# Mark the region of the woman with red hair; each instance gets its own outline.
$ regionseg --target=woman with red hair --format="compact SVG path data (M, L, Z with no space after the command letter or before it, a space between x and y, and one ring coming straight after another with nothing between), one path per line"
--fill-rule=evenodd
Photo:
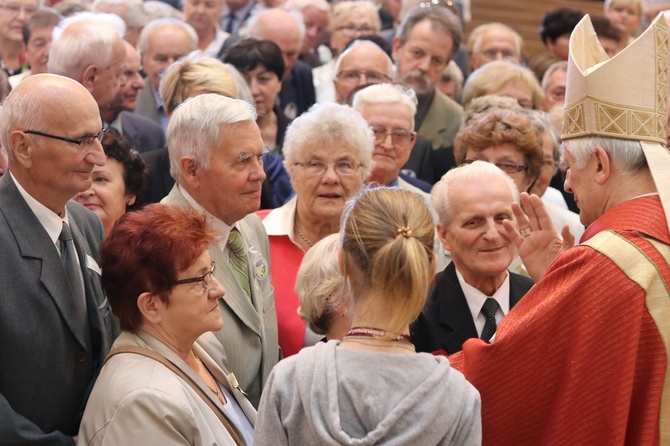
M224 355L220 344L211 332L222 328L222 320L217 300L226 292L213 275L216 266L209 256L208 247L218 236L209 226L205 216L191 210L156 204L122 216L100 247L100 265L103 272L101 282L114 313L119 318L122 333L115 342L90 396L80 428L78 444L133 444L152 445L185 444L196 445L211 444L226 445L251 444L256 412L222 365Z

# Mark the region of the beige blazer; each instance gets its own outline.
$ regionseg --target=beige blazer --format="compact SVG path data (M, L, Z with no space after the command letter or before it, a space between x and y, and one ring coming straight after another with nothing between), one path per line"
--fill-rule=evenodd
M249 268L252 293L252 300L248 298L229 266L227 252L222 252L216 245L208 249L211 257L219 266L214 275L226 290L224 297L218 301L223 318L223 328L215 334L225 350L226 362L222 365L235 374L242 389L249 394L248 400L257 408L262 390L270 372L279 359L279 352L274 292L269 271L269 252L267 235L260 219L253 213L236 223L244 238L249 258ZM185 207L191 207L179 190L176 184L168 195L160 203ZM258 274L264 263L267 269L263 278Z
M235 445L234 441L212 410L188 384L165 366L150 358L130 353L121 353L111 358L102 369L86 406L79 432L78 446L127 445L160 446L184 444L193 445ZM135 333L123 332L114 343L112 348L124 346L135 346L147 348L163 355L193 379L205 392L209 392L206 384L182 359L163 343L143 331ZM229 381L224 370L219 367L214 360L200 344L201 339L206 342L208 337L214 338L212 333L206 333L194 344L193 349L217 380L233 395L251 423L255 425L256 411L251 404ZM221 404L214 398L214 402L222 409Z

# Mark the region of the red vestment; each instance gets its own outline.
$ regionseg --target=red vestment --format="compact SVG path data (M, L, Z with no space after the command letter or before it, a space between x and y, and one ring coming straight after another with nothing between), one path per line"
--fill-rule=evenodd
M482 394L483 445L654 445L659 443L659 411L668 355L657 325L645 305L645 291L628 277L609 259L592 248L580 245L563 253L550 266L542 280L532 288L499 325L494 342L490 345L475 339L466 342L462 352L450 357L451 361ZM633 199L612 208L588 227L582 238L582 243L603 230L612 230L641 249L660 271L667 292L670 281L670 259L664 258L641 234L670 246L670 237L658 195ZM670 320L660 321L667 328Z

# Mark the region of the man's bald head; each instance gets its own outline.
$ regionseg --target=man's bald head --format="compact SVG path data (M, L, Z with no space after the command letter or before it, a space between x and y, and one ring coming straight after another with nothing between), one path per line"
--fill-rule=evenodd
M334 82L336 93L336 101L339 103L345 103L346 98L356 87L369 84L374 84L386 82L391 82L393 75L393 63L389 56L376 44L365 40L353 42L351 46L340 55L337 60L334 69Z
M257 39L274 41L281 50L285 65L284 79L288 76L294 65L301 51L302 43L305 33L305 27L300 14L294 11L290 12L282 9L275 8L264 11L253 18L249 25L246 35Z
M0 139L9 157L9 169L21 185L30 195L55 213L61 214L68 200L76 194L89 188L91 184L91 172L94 166L105 164L106 160L99 138L102 126L97 103L87 89L72 79L48 74L39 74L28 78L21 83L8 96L0 116Z
M123 81L123 69L125 61L125 44L117 30L105 20L99 19L94 15L88 19L75 21L67 25L58 36L52 46L49 59L49 72L71 78L81 83L92 94L99 106L105 106L109 104L116 94Z

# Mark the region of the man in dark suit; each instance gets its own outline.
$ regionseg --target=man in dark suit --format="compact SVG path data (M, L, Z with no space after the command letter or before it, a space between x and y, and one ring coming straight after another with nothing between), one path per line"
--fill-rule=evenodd
M249 22L247 36L259 39L270 40L277 44L281 51L285 64L285 68L281 90L277 98L277 104L281 110L289 119L293 119L300 115L315 103L316 99L311 68L308 64L298 60L305 34L305 27L301 16L296 11L291 12L278 8L273 8L262 12L252 18Z
M514 183L508 175L492 164L476 161L472 164L450 170L433 188L432 200L440 220L437 226L439 236L445 248L450 251L453 261L446 269L435 276L432 289L426 306L411 328L411 335L417 351L429 352L443 350L450 354L460 351L464 342L470 338L481 338L490 341L499 322L533 285L532 280L506 270L517 254L513 243L504 237L503 220L513 220L512 203L519 200L519 194Z
M140 59L136 49L125 41L126 55L124 70L125 83L120 88L114 99L108 105L100 105L101 115L107 126L116 128L131 144L139 152L145 152L162 148L167 144L163 128L157 123L145 117L132 113L136 109L138 93L147 86L140 72L141 68Z
M99 280L100 270L96 262L98 247L103 235L102 226L97 216L69 198L90 187L92 167L106 163L99 139L102 135L97 103L82 85L65 77L43 74L27 78L10 94L1 113L0 139L9 159L9 168L0 180L0 281L2 288L0 311L0 429L0 443L8 444L74 445L80 419L89 391L112 341L111 309L104 298Z

